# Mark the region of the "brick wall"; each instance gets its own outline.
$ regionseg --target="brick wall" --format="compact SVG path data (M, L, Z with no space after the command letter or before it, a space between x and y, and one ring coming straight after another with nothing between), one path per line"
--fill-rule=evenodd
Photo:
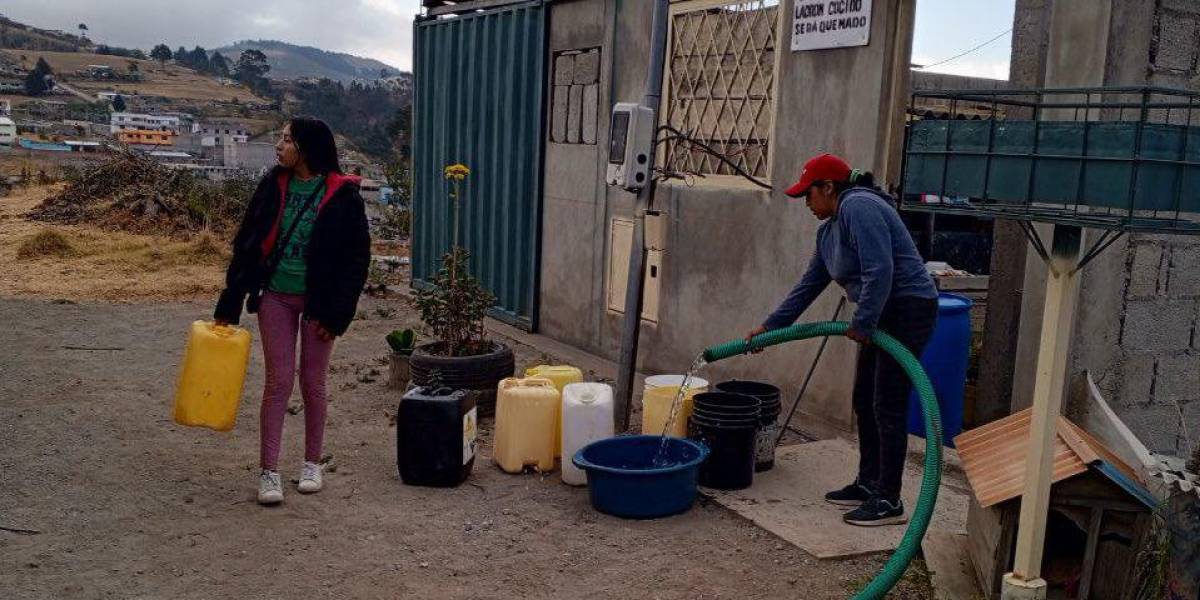
M1105 251L1084 270L1072 352L1071 374L1090 370L1106 399L1137 436L1153 450L1185 456L1200 443L1200 344L1196 332L1200 315L1200 237L1133 235ZM1200 0L1113 0L1103 83L1107 86L1155 86L1200 90ZM1054 0L1017 0L1013 65L1014 85L1044 86L1049 38L1045 29ZM990 290L993 299L1006 297L1005 290L1023 294L1021 349L1031 334L1036 341L1037 327L1025 332L1025 323L1040 323L1042 302L1036 278L1027 275L1023 290L1010 281ZM1032 389L1034 351L1015 361L1012 408L1027 407ZM1000 258L1016 259L1019 240L996 246ZM989 321L988 330L997 343L985 348L994 352L1006 332ZM1026 263L1028 269L1042 269L1039 260ZM1200 128L1199 110L1190 123ZM1003 381L995 373L990 381Z
M1200 433L1200 349L1196 334L1197 320L1200 315L1200 245L1188 238L1155 236L1134 236L1126 254L1128 276L1123 291L1118 356L1105 368L1096 370L1096 376L1120 415L1151 449L1182 454L1188 448L1188 433L1181 424L1188 424L1191 436Z
M596 144L597 130L600 70L600 48L564 51L555 54L553 64L553 80L550 140L556 143L581 144Z

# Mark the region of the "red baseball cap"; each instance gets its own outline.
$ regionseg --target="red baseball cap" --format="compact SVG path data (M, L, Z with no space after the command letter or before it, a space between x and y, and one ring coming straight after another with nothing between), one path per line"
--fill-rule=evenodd
M805 163L799 181L785 191L786 195L792 197L802 197L807 195L811 187L819 182L826 181L848 181L851 174L851 168L847 162L833 154L825 153L811 159Z

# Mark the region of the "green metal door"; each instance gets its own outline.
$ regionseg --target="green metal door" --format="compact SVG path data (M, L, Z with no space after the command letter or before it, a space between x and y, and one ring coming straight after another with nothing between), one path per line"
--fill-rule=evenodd
M471 271L497 298L494 316L527 329L535 328L540 251L543 95L546 16L542 0L507 6L497 10L418 22L415 27L414 88L414 180L412 269L414 285L426 283L437 273L442 255L449 249L452 237L450 187L443 174L444 166L461 162L470 168L460 203L459 241L472 254Z

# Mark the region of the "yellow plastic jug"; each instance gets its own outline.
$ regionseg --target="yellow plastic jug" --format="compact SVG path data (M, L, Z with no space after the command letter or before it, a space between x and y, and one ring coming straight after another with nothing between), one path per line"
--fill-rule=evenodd
M541 472L551 472L555 467L555 421L561 402L561 395L551 380L544 378L507 378L498 383L495 424L494 459L501 469L510 473L521 473L526 465L531 465Z
M219 431L230 431L235 424L250 354L251 334L246 329L232 326L219 326L207 321L195 321L191 327L179 377L174 406L174 421L180 425L205 427Z
M649 435L662 435L671 411L672 405L679 391L680 386L664 386L645 389L643 397L642 433ZM674 437L687 437L687 422L693 411L693 399L695 395L702 392L704 388L689 388L685 394L669 434Z
M566 365L540 365L526 369L525 377L539 377L551 380L561 395L568 384L583 382L583 372L577 367ZM561 456L562 424L562 406L560 402L557 410L555 439L556 457Z

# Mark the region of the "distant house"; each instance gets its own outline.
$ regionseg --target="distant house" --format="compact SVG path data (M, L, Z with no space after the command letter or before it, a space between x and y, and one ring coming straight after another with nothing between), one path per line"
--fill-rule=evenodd
M224 166L252 173L258 173L267 170L277 162L274 145L267 143L258 143L234 142L230 141L222 144L222 162Z
M101 143L97 141L71 140L65 140L63 143L69 147L72 152L76 152L93 153L104 149Z
M206 147L215 147L224 145L226 140L236 143L248 143L250 131L248 127L242 124L213 122L195 122L192 126L192 133L199 137L201 146Z
M11 146L15 143L17 130L14 122L11 118L4 116L0 116L0 145L5 146Z
M110 131L113 135L125 130L148 131L169 131L175 133L179 132L181 124L180 118L176 116L169 116L120 112L114 112L110 118Z
M203 176L210 180L219 181L244 171L238 168L209 164L199 164L192 162L170 162L170 157L156 157L163 161L164 166L174 169L188 171L194 174Z
M78 74L85 77L96 78L106 78L110 79L114 77L115 73L112 67L107 65L88 65L83 69L79 70Z
M122 94L118 92L100 92L96 94L98 100L113 102L117 97L122 96Z
M127 144L157 145L160 146L172 146L174 142L175 133L171 131L130 129L117 132L117 138L119 142Z

